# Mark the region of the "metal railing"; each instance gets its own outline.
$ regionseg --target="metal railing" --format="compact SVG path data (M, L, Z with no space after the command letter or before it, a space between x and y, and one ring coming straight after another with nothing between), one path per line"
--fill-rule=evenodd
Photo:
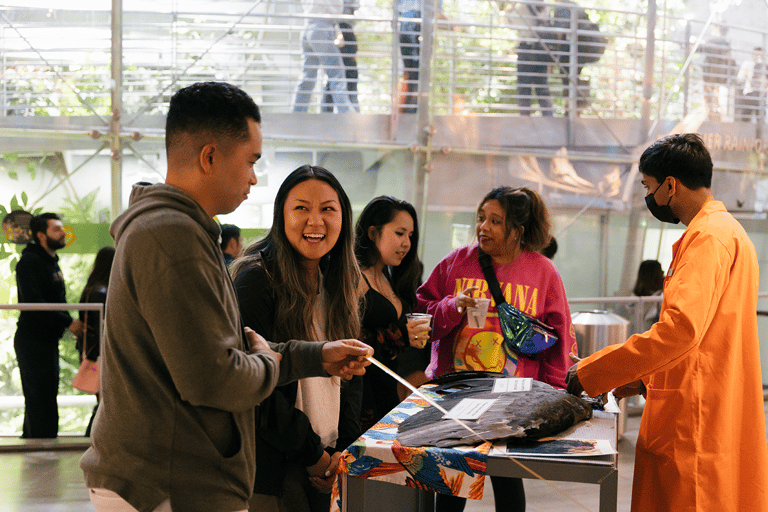
M569 18L558 16L558 9L567 4L544 2L494 2L469 0L442 2L441 18L436 20L432 67L431 106L436 114L539 114L538 95L520 91L521 80L538 82L548 93L553 114L638 119L643 102L648 12L586 7L586 20L573 8ZM201 80L228 80L246 89L266 112L289 112L302 68L302 29L310 16L300 12L300 2L268 1L232 3L238 12L207 12L158 0L157 12L123 10L123 119L146 113L164 113L171 94L180 87ZM0 46L2 50L0 102L3 116L110 115L110 45L109 10L76 11L15 8L0 9ZM705 104L723 120L740 119L739 103L744 86L738 77L740 66L751 58L753 47L768 47L768 30L730 26L726 51L713 42L709 20L686 20L668 12L658 12L652 85L656 117L678 117ZM333 17L350 24L356 37L359 106L362 113L392 113L409 93L404 89L401 37L404 20L394 8L364 1L355 14ZM310 111L322 111L322 72ZM544 70L520 72L520 61L537 60ZM594 51L600 53L598 62L584 63ZM431 22L417 18L405 20L416 24ZM726 60L726 64L712 65L712 58ZM531 9L544 8L535 17Z
M0 310L39 311L95 311L99 313L99 343L103 335L104 315L104 304L100 303L78 303L74 304L56 303L19 303L15 304L0 304ZM93 395L59 395L58 402L60 407L93 407L97 401ZM23 396L0 396L0 410L4 410L24 408Z
M593 305L601 309L612 309L616 305L633 304L637 306L633 308L634 318L628 318L633 326L642 325L646 305L659 303L663 300L661 296L628 296L624 297L602 297L570 298L568 302L573 312L575 312L574 306L583 305ZM100 311L100 319L103 319L103 304L90 303L74 304L51 304L25 303L23 304L0 304L0 310L66 310L70 311L79 310ZM58 402L60 407L83 407L92 408L95 403L95 397L91 395L83 396L77 395L69 396L59 395ZM0 410L22 409L24 407L23 396L0 396ZM758 298L768 298L768 292L762 292L758 294Z

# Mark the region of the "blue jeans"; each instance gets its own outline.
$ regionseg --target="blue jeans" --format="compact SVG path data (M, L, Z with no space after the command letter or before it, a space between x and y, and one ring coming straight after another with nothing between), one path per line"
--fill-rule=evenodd
M303 63L302 78L296 89L292 112L307 112L315 84L317 80L318 69L322 68L326 74L334 105L339 113L344 113L357 111L350 100L342 57L338 47L334 43L335 31L333 23L327 20L313 20L305 28L302 35Z

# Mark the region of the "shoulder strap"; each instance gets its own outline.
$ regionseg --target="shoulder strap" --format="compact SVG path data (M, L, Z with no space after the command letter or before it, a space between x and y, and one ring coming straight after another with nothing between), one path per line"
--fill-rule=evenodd
M492 258L478 247L479 255L479 263L488 284L489 289L497 305L506 302L500 289L500 285L494 271L492 263Z
M82 350L83 354L83 358L87 358L87 340L88 318L88 309L84 313L83 337L83 345ZM90 298L91 293L90 290L85 299L85 303L88 303Z

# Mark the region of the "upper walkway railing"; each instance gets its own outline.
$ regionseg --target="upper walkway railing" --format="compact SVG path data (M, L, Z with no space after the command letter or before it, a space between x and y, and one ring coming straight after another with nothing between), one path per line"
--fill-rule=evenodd
M444 0L435 20L403 17L390 2L363 1L354 14L323 17L351 25L356 45L357 77L348 79L356 86L360 113L392 113L402 109L417 89L430 92L430 106L435 114L508 115L546 114L614 118L640 118L644 101L652 119L680 118L700 106L708 106L712 121L750 120L763 110L765 82L754 77L766 75L763 64L752 66L753 94L745 96L746 78L755 47L768 48L768 30L731 26L724 38L713 41L715 28L708 19L690 20L659 10L654 19L650 12L597 8L584 3L586 17L568 3L535 1ZM49 9L0 7L1 90L2 116L57 116L97 114L107 121L111 112L110 94L116 77L110 67L117 42L121 61L122 123L145 113L164 113L170 96L180 87L201 80L227 80L245 88L266 112L290 112L302 70L302 29L311 17L301 12L301 2L282 0L211 2L160 1L140 4L126 2L120 18L118 38L110 26L109 2L103 2L101 9L79 10L58 2ZM429 51L422 47L421 55L432 55L430 62L415 62L429 68L432 81L426 84L414 66L414 45L407 40L420 39L428 23L433 27ZM322 112L324 77L321 71L308 111ZM337 31L334 39L343 46L343 32ZM649 20L656 26L648 37ZM544 108L535 101L542 95Z

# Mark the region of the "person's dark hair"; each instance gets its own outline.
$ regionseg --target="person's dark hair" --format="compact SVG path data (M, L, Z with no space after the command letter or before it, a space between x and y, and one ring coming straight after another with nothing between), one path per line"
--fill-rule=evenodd
M48 220L61 220L61 218L55 213L46 212L32 217L29 224L29 227L31 235L31 242L39 244L40 242L38 237L38 233L46 234L48 227Z
M527 187L515 188L503 186L494 189L487 194L479 204L477 214L484 204L491 200L497 200L505 214L504 228L508 237L513 228L523 229L520 239L521 246L526 249L538 252L548 245L551 239L550 230L551 224L548 210L540 195Z
M711 188L713 165L711 157L700 136L694 133L668 135L656 141L644 151L639 161L639 171L643 174L653 177L658 183L662 183L667 177L671 176L677 179L686 187L691 190L697 190L701 188Z
M558 245L556 240L554 236L552 236L548 245L541 250L541 254L542 254L548 258L551 259L554 257L558 249Z
M238 141L246 141L249 136L248 118L261 124L261 118L259 109L250 96L236 86L223 82L198 82L176 92L171 99L166 121L166 130L165 139L167 152L175 144L178 136L184 133L205 136L212 139L223 138Z
M115 248L110 246L105 246L98 251L94 260L93 268L87 280L83 293L83 297L89 292L100 286L107 286L108 284L115 253Z
M220 245L223 252L226 248L230 240L234 239L236 240L240 238L241 232L240 228L235 225L231 224L221 224L221 241Z
M326 292L326 333L330 339L358 338L360 331L360 323L357 292L360 272L353 248L354 238L351 204L343 188L334 175L322 167L304 165L291 172L279 188L274 203L273 224L268 234L261 240L250 246L244 251L244 255L232 264L231 271L234 278L256 265L261 265L269 274L274 283L276 296L273 341L282 342L291 339L312 339L312 330L317 293L303 263L301 256L291 244L285 232L284 206L291 189L307 180L317 180L328 184L337 193L341 209L342 225L338 240L329 253L322 258L323 286Z
M379 234L383 227L394 219L398 212L406 212L411 216L414 226L410 249L399 265L388 269L393 291L408 307L412 312L416 305L416 292L421 275L421 267L417 254L419 235L416 211L410 203L390 196L379 196L370 201L361 213L357 221L355 231L355 254L362 269L373 266L382 258L374 240L369 237L369 228L373 226Z
M648 296L652 295L663 288L664 274L660 262L656 260L645 260L639 266L637 278L633 291L634 295L639 296Z

